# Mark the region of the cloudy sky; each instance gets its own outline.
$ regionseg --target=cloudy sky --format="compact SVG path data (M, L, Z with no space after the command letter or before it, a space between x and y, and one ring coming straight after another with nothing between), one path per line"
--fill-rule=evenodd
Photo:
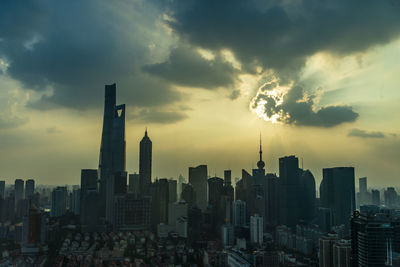
M207 163L210 175L223 176L223 169L232 169L234 177L239 177L242 168L249 170L256 166L259 135L261 131L266 168L270 172L277 172L279 157L293 154L303 159L304 168L312 171L319 185L323 167L355 166L357 177L367 176L371 186L399 185L400 161L400 52L400 2L396 0L246 0L127 0L115 1L97 0L75 1L25 0L2 0L0 5L0 178L10 183L17 178L34 178L40 184L79 184L81 168L97 168L101 133L104 84L117 83L117 100L127 105L127 168L130 173L138 170L138 144L147 126L153 143L153 177L176 177L180 174L187 176L187 167Z

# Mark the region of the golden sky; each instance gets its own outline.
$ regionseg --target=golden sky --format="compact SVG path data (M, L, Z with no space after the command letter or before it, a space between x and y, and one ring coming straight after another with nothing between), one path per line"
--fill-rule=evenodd
M386 0L379 4L367 1L372 6L359 13L353 23L340 31L323 18L313 17L304 5L305 14L297 13L292 5L282 1L277 7L265 5L235 11L236 0L232 2L232 14L243 14L243 21L254 12L258 23L265 23L264 27L249 23L229 23L229 16L222 15L205 23L201 16L212 16L222 7L207 1L187 7L182 3L180 7L137 1L124 1L112 6L103 1L68 6L52 7L49 1L27 5L34 14L24 18L23 26L13 22L25 14L22 7L6 3L15 16L4 19L15 28L0 33L0 178L11 184L17 178L34 178L38 184L79 184L81 168L98 168L104 89L104 84L117 83L117 103L127 105L126 137L127 145L127 170L131 173L138 171L138 145L146 126L153 144L153 178L187 176L189 166L207 164L210 176L223 176L223 170L232 169L234 177L240 177L242 169L250 170L256 166L260 132L262 136L264 162L268 172L277 172L279 157L293 155L303 159L304 168L312 171L319 187L323 167L354 166L358 177L367 176L372 187L397 186L400 169L400 92L398 88L400 83L400 23L395 14L386 14L385 20L372 26L365 17L380 18L387 7ZM313 35L316 26L298 25L297 17L306 14L310 21L320 19L327 33L320 38ZM319 6L333 22L340 12L340 4L336 13ZM369 32L360 31L364 23ZM385 23L392 25L383 31ZM195 10L200 18L193 18ZM294 31L303 33L300 38Z

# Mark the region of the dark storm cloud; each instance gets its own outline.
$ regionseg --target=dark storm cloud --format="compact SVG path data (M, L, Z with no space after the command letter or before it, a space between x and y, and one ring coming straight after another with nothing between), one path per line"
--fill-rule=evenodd
M186 114L180 111L170 111L158 110L146 108L142 108L134 112L129 114L128 119L129 120L133 120L137 122L144 123L165 124L169 124L178 122L183 120L187 118Z
M272 68L278 71L295 71L304 65L305 58L319 51L325 51L341 54L346 54L358 51L362 51L374 45L386 43L398 35L400 31L400 5L394 1L358 0L333 0L321 1L317 0L297 1L223 0L219 1L207 0L176 0L170 7L170 12L174 19L169 23L176 32L193 44L209 49L216 50L226 48L231 49L242 63L250 63L257 62L268 68Z
M224 60L219 54L213 59L207 60L196 51L188 47L179 47L171 51L168 61L156 64L148 65L143 68L146 72L163 78L175 84L192 87L199 87L207 89L212 89L218 87L229 87L234 85L238 71L234 69L232 65Z
M268 117L272 117L274 115L278 115L277 120L284 123L302 126L331 127L348 122L353 122L358 118L359 114L353 111L352 107L343 105L329 106L323 106L318 109L314 108L314 96L307 96L301 86L295 86L290 89L286 95L284 95L282 103L278 103L278 99L265 93L261 93L257 96L253 105L254 108L264 100L267 103L263 105L263 111Z
M106 1L88 1L70 2L44 0L40 1L21 1L8 0L0 2L0 58L5 58L10 64L6 74L23 83L24 87L40 92L50 88L55 92L50 96L44 95L38 103L30 103L30 107L45 109L62 106L79 109L90 108L101 103L104 93L104 84L117 82L118 94L125 103L138 106L154 106L168 104L179 100L181 95L161 80L142 73L141 66L149 62L153 55L150 47L154 41L153 33L158 30L157 21L160 12L152 4L139 1L121 1L111 4ZM156 43L154 49L163 50Z
M353 129L349 131L348 136L352 137L369 138L384 138L385 136L385 134L379 131L369 131L358 129Z
M331 0L321 1L317 0L299 1L223 0L219 1L207 0L178 0L169 2L169 15L174 18L168 21L170 26L181 38L195 46L214 51L229 49L241 63L245 71L254 72L256 66L262 66L264 70L272 70L274 75L278 77L281 84L303 84L299 77L307 59L318 52L326 52L336 56L342 56L365 51L373 46L385 44L398 37L400 32L400 2L385 0L380 1L372 0ZM329 127L343 123L355 121L359 115L349 106L333 105L327 105L317 109L313 99L306 101L294 101L292 96L300 92L297 86L293 86L284 103L279 106L276 100L266 94L258 94L256 101L261 98L267 101L265 112L268 117L278 114L281 121L290 124Z

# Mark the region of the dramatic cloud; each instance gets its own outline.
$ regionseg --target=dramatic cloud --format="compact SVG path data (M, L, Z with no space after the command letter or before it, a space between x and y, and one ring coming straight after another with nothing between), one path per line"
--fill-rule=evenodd
M367 138L384 138L385 136L385 134L379 131L369 131L358 129L353 129L349 131L348 136L354 137Z
M219 87L230 87L234 85L238 71L229 63L224 60L220 54L211 59L207 59L196 51L187 47L180 47L171 51L168 61L156 64L148 65L143 68L146 72L163 78L175 84L192 87L199 87L207 89L211 89Z
M129 120L133 120L140 123L145 123L168 124L175 123L182 120L187 119L187 115L180 111L170 111L158 110L146 108L141 108L129 114L128 118Z
M252 100L251 108L261 117L265 119L290 124L301 126L332 127L347 122L354 122L359 116L351 107L343 105L329 106L324 106L317 108L314 102L315 96L313 95L307 95L301 86L292 86L289 88L280 87L276 81L270 81L260 88L256 97Z
M166 105L180 99L180 94L163 81L142 73L141 67L168 53L171 39L159 22L160 10L151 3L139 1L120 1L116 3L92 0L76 3L45 0L37 1L14 1L9 0L1 2L0 15L0 57L10 63L6 74L21 82L25 88L43 92L43 96L38 103L30 103L31 108L46 109L62 106L80 109L90 108L103 102L104 84L116 82L119 89L119 93L127 104L142 106Z
M169 25L181 38L195 46L213 51L230 50L240 62L244 71L255 73L260 67L267 73L273 73L282 85L301 84L301 72L307 59L319 52L324 52L338 57L362 52L377 45L385 44L398 37L400 32L400 4L394 1L359 0L293 1L225 0L221 1L205 0L177 1L169 2L169 16L173 18L168 20ZM296 86L289 87L296 92L287 91L288 95L284 103L278 104L274 99L263 94L256 96L256 104L261 99L267 102L265 106L266 118L278 113L276 120L292 124L330 127L341 123L354 121L358 116L349 106L328 105L316 110L312 97L306 101L298 101L303 97L293 99L292 95L298 94L301 90Z

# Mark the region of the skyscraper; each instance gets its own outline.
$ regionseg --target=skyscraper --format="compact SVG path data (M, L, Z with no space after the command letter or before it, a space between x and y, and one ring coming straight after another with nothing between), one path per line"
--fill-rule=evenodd
M355 209L355 196L354 173L354 167L337 167L335 168L323 168L323 179L320 185L320 201L321 207L330 208L332 212L333 216L333 221L334 225L339 225L344 224L348 226L350 217Z
M373 190L371 191L372 195L372 204L378 206L380 205L380 191L378 190Z
M193 187L196 194L196 199L198 207L203 211L205 211L207 207L207 172L207 165L200 165L196 167L189 167L189 182Z
M35 181L32 179L28 179L27 181L26 179L25 186L25 198L27 199L31 199L29 198L33 197L35 188Z
M15 206L17 207L18 202L24 198L24 181L21 179L17 179L16 178L14 187L15 197Z
M103 127L101 143L99 164L100 184L100 189L101 203L98 203L102 206L101 210L105 210L105 214L107 221L112 221L113 215L113 205L114 183L114 173L121 171L125 171L126 162L125 151L126 144L125 139L125 105L116 105L116 84L115 84L105 86L105 99L104 110Z
M384 213L360 213L356 210L351 221L351 240L352 266L366 267L373 266L398 266L392 264L392 261L394 252L399 253L399 248L400 240L399 236L400 224L397 218Z
M139 179L139 174L135 173L133 174L129 174L129 192L135 194L141 193L139 191L140 188L139 187L140 184Z
M5 198L5 181L0 181L0 198Z
M288 156L279 159L280 193L280 219L282 224L292 227L298 223L300 215L299 205L300 205L299 193L298 189L300 184L299 177L298 158L294 156Z
M257 244L261 245L263 242L263 217L257 214L256 214L250 217L250 239L251 243Z
M240 200L237 200L232 203L233 209L232 207L233 213L233 223L235 227L242 227L246 225L246 204L244 201Z
M63 215L66 213L67 195L67 188L65 187L60 187L60 186L53 189L51 196L51 211L50 216L53 217L58 217Z
M149 190L152 179L151 177L152 173L152 142L148 136L147 130L146 128L145 134L140 143L139 167L139 179L140 193L145 195L149 194Z

